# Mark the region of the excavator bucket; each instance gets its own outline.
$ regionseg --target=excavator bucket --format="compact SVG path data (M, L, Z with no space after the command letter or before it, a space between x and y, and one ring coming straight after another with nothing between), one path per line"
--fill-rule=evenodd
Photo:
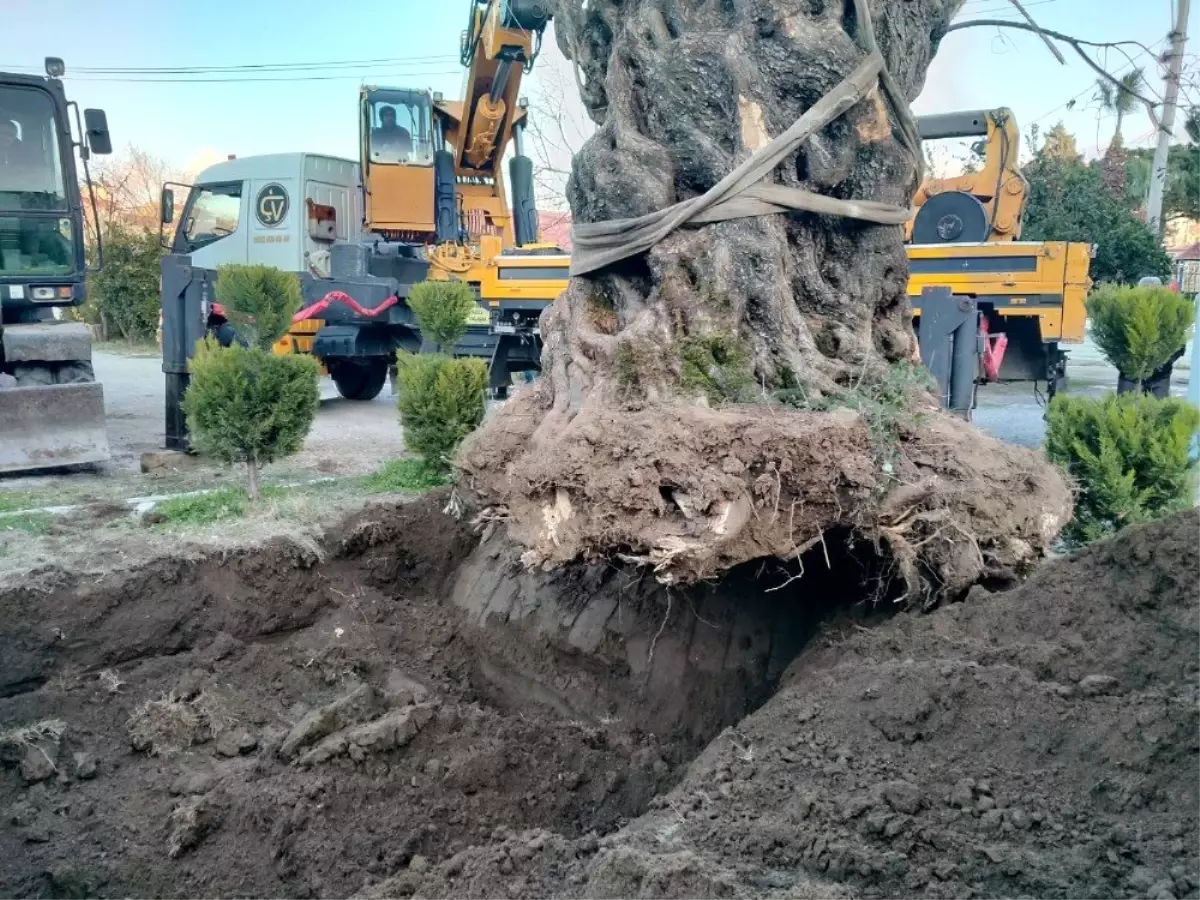
M0 474L108 461L110 454L106 426L102 384L95 382L71 384L0 388Z

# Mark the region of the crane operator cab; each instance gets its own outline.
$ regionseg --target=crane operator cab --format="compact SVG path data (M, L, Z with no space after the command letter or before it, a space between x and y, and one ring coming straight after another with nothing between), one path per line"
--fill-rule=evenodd
M432 95L428 91L391 88L364 87L360 94L362 124L361 143L362 170L365 190L365 216L370 228L391 239L418 244L430 243L435 237L435 151L441 142L435 132Z

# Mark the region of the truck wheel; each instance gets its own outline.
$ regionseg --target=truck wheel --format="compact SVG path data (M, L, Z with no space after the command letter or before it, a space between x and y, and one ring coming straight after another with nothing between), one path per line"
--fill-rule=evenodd
M90 383L95 381L93 364L87 360L61 364L56 374L57 383L62 384Z
M340 395L347 400L366 401L374 399L381 391L387 379L388 369L386 362L380 360L365 362L341 362L335 365L331 363L329 367L330 374Z
M30 364L15 364L12 369L19 387L45 386L55 384L55 376L54 369L49 366Z

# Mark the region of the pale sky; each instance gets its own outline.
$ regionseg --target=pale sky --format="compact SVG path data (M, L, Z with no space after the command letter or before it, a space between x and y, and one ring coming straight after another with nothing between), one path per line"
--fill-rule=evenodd
M133 144L185 170L226 156L305 150L357 158L356 106L359 83L431 88L455 97L463 85L458 58L459 36L467 21L468 0L397 0L340 7L321 0L214 0L192 4L139 0L99 3L94 0L0 0L0 19L6 40L0 42L0 69L40 70L45 55L61 56L66 61L68 94L82 105L105 108L116 147ZM1014 110L1023 134L1036 121L1044 130L1062 118L1086 154L1106 147L1114 122L1096 115L1094 74L1065 46L1066 66L1060 65L1033 34L977 28L946 37L915 110L921 113L1008 106ZM1096 41L1137 40L1160 53L1171 21L1171 0L1024 0L1040 25ZM540 68L527 78L525 90L536 102L541 78L573 78L549 35ZM968 0L961 18L1017 18L1008 0ZM1124 128L1127 145L1149 144L1154 134L1144 110L1131 113ZM1154 90L1161 91L1161 79L1154 59L1134 47L1131 52L1146 69ZM1187 64L1197 69L1199 14L1193 13ZM1110 51L1099 60L1117 74L1131 66L1120 53Z

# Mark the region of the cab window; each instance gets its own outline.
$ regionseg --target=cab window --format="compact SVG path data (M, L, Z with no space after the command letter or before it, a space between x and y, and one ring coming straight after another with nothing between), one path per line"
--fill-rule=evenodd
M0 210L55 211L68 209L67 194L63 176L57 117L52 97L43 90L20 87L0 87Z
M198 186L192 188L180 228L181 244L180 251L189 252L232 234L237 230L240 218L242 186L240 182Z
M433 160L432 107L429 95L418 91L384 90L370 93L366 109L368 123L369 163L376 164L431 165Z

